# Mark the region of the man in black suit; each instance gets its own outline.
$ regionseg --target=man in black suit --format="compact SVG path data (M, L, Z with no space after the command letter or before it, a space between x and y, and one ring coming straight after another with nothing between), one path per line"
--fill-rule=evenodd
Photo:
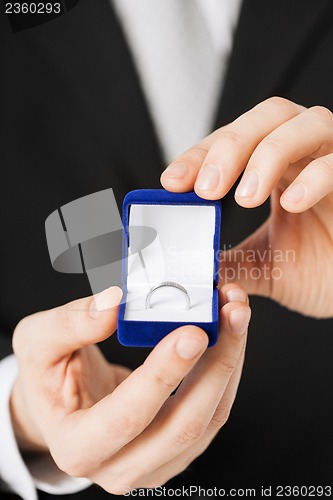
M246 207L259 206L273 190L271 216L262 229L246 243L243 249L294 248L302 238L302 248L297 248L295 265L284 269L284 279L271 289L249 280L244 285L253 293L271 298L295 311L291 312L262 297L252 299L253 320L243 381L232 418L210 447L179 480L208 487L259 487L263 485L325 485L331 481L332 413L331 368L332 320L318 321L309 317L331 317L331 201L328 196L331 180L330 157L317 167L323 180L315 172L304 185L313 198L300 197L298 202L278 200L297 174L305 174L312 160L330 155L332 147L331 117L325 109L305 110L315 104L333 109L332 85L333 75L328 66L333 47L332 5L330 1L254 2L243 3L215 128L222 126L272 95L281 95L292 102L268 101L238 121L229 138L223 129L199 146L205 155L180 159L193 172L180 180L163 173L164 186L173 190L192 189L207 150L212 165L226 152L233 172L223 171L224 179L204 193L197 184L198 194L215 199L226 194L223 240L234 245L253 232L267 217L270 208L266 204L255 211L243 210L233 202L229 190L258 143L283 126L295 124L272 139L277 154L267 153L271 171L256 199L249 186L240 204ZM107 1L93 2L82 0L72 12L47 25L13 35L5 16L1 13L2 80L1 159L3 172L2 191L4 239L2 243L4 289L1 320L1 355L10 354L11 333L20 319L34 312L54 307L90 293L85 276L68 277L51 271L44 239L44 220L53 210L71 200L112 185L119 201L132 188L157 187L163 162L154 130L128 49L116 18ZM112 338L101 345L107 359L133 368L148 354L120 348ZM267 171L259 151L247 168L258 169L262 176ZM292 162L278 185L279 172ZM236 148L230 138L239 140Z

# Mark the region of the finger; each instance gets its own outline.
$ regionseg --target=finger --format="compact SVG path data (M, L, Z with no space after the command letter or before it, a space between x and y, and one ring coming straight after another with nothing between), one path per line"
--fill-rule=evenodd
M109 395L100 401L91 408L68 416L57 431L69 437L67 445L71 448L75 443L75 454L69 450L64 451L64 443L53 443L54 454L65 459L65 471L73 475L84 475L85 471L76 469L82 464L89 464L91 469L99 466L117 451L131 441L149 425L164 402L190 370L207 347L208 341L207 334L202 330L193 326L186 326L176 330L164 338L150 354L143 365L133 372ZM66 465L66 456L70 461L75 459L78 463Z
M182 453L180 455L159 467L155 470L152 470L144 476L135 478L132 480L130 488L132 489L147 488L156 488L163 485L171 479L185 471L195 459L201 455L208 447L212 440L210 436L205 435L201 440ZM119 493L123 494L124 490L120 486Z
M231 410L233 406L236 397L240 382L245 358L246 339L243 346L243 351L240 356L238 360L237 365L230 379L226 389L222 396L220 401L207 428L206 434L211 438L223 427L229 418Z
M221 307L222 307L229 302L242 302L248 305L249 301L248 295L242 286L238 284L233 283L229 283L222 286L219 291L219 302Z
M198 195L207 199L219 199L227 193L245 167L254 149L264 137L284 122L303 111L303 107L282 98L271 98L254 107L227 126L216 131L205 139L199 146L203 149L202 154L197 153L198 146L189 150L175 160L163 173L161 179L162 184L166 189L177 192L190 190L194 188Z
M235 197L237 203L244 207L254 207L263 203L268 197L284 173L290 165L308 156L321 154L333 150L333 116L326 108L314 107L289 120L264 138L254 152L236 190Z
M198 401L204 402L200 410L204 426L210 421L229 383L231 377L238 365L238 361L244 350L247 329L251 314L245 291L239 287L229 285L221 289L220 293L222 301L225 302L220 312L221 332L216 346L208 350L191 372L184 380L174 397L174 404L179 415L183 410L185 420L187 415L195 415Z
M114 331L116 327L118 308L122 295L121 289L117 287L110 287L94 297L83 298L53 309L34 314L25 318L19 323L14 332L13 345L15 353L22 361L27 360L30 364L32 359L36 368L54 363L63 357L87 345L94 344L108 338Z
M313 161L302 171L282 195L280 201L281 204L284 209L290 212L297 213L302 212L312 207L326 196L333 191L333 154L331 154L324 156Z
M228 419L237 393L244 363L245 353L245 341L243 351L238 360L236 368L231 377L224 393L216 409L204 435L201 439L183 452L178 456L170 460L142 478L138 478L139 482L132 486L136 488L143 487L155 487L163 484L176 475L183 471L199 456L205 451L220 429L224 426ZM224 289L235 290L236 293L243 292L242 288L229 285Z
M176 394L169 399L147 429L107 462L99 474L99 481L107 477L116 482L121 488L126 484L136 484L138 479L144 477L152 471L178 456L201 439L205 433L231 377L243 348L247 326L249 321L250 313L248 306L245 302L229 302L221 310L221 330L218 342L215 346L206 351L205 355L201 358L182 383ZM237 310L240 316L233 315Z
M160 179L162 186L166 189L173 192L183 192L192 191L193 189L198 172L216 136L218 131L215 131L197 144L175 159L163 172Z

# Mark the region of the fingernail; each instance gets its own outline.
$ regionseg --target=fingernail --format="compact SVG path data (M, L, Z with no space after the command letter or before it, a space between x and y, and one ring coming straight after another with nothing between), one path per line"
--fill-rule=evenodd
M99 317L99 312L102 311L113 308L119 304L123 294L122 290L116 286L108 288L101 292L95 295L90 305L89 313L92 318L95 319Z
M211 165L207 165L203 167L199 174L198 178L195 184L195 187L200 190L211 191L215 189L219 185L220 179L220 175L221 177L219 166L212 164Z
M291 202L296 203L302 200L305 194L305 189L303 185L299 183L295 183L295 184L291 186L288 190L286 190L283 196L286 201L290 201Z
M229 324L232 331L234 333L237 335L243 335L245 332L248 326L251 314L251 312L249 308L245 309L237 309L229 312Z
M258 190L259 178L257 172L253 171L249 171L245 172L236 190L235 195L238 197L252 197L256 194L257 188Z
M193 359L203 350L204 346L203 340L193 336L189 334L183 334L178 340L176 344L176 349L177 353L181 358L186 359Z
M226 295L229 302L236 301L238 301L246 303L247 301L247 297L246 293L242 290L238 288L234 288L232 289L227 291Z
M165 175L171 178L180 179L184 178L188 173L189 170L187 165L175 163L167 167L163 173L163 175Z

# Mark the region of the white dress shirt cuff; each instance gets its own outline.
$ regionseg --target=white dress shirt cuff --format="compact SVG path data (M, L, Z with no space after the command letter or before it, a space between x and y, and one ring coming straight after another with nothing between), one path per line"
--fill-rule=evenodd
M88 479L82 478L74 478L69 476L60 470L53 461L51 456L46 454L36 455L24 461L17 444L12 425L9 402L11 393L16 379L18 371L17 362L15 356L11 355L0 362L0 475L0 479L7 489L19 495L25 500L38 500L37 489L56 495L60 495L74 493L81 491L92 484Z

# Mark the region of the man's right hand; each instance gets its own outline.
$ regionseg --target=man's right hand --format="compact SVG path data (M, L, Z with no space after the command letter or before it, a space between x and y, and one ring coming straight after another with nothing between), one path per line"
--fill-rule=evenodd
M115 329L121 290L113 287L93 297L84 298L60 307L24 318L18 325L14 333L13 345L19 366L19 373L11 399L12 420L20 448L51 454L58 467L69 475L88 478L111 493L122 494L131 488L159 486L183 470L204 451L227 419L235 397L242 369L250 311L246 293L239 286L228 284L220 290L220 333L218 343L207 351L207 334L195 326L181 327L166 336L153 350L142 365L134 371L107 362L95 344L109 337ZM171 395L179 385L177 392Z

